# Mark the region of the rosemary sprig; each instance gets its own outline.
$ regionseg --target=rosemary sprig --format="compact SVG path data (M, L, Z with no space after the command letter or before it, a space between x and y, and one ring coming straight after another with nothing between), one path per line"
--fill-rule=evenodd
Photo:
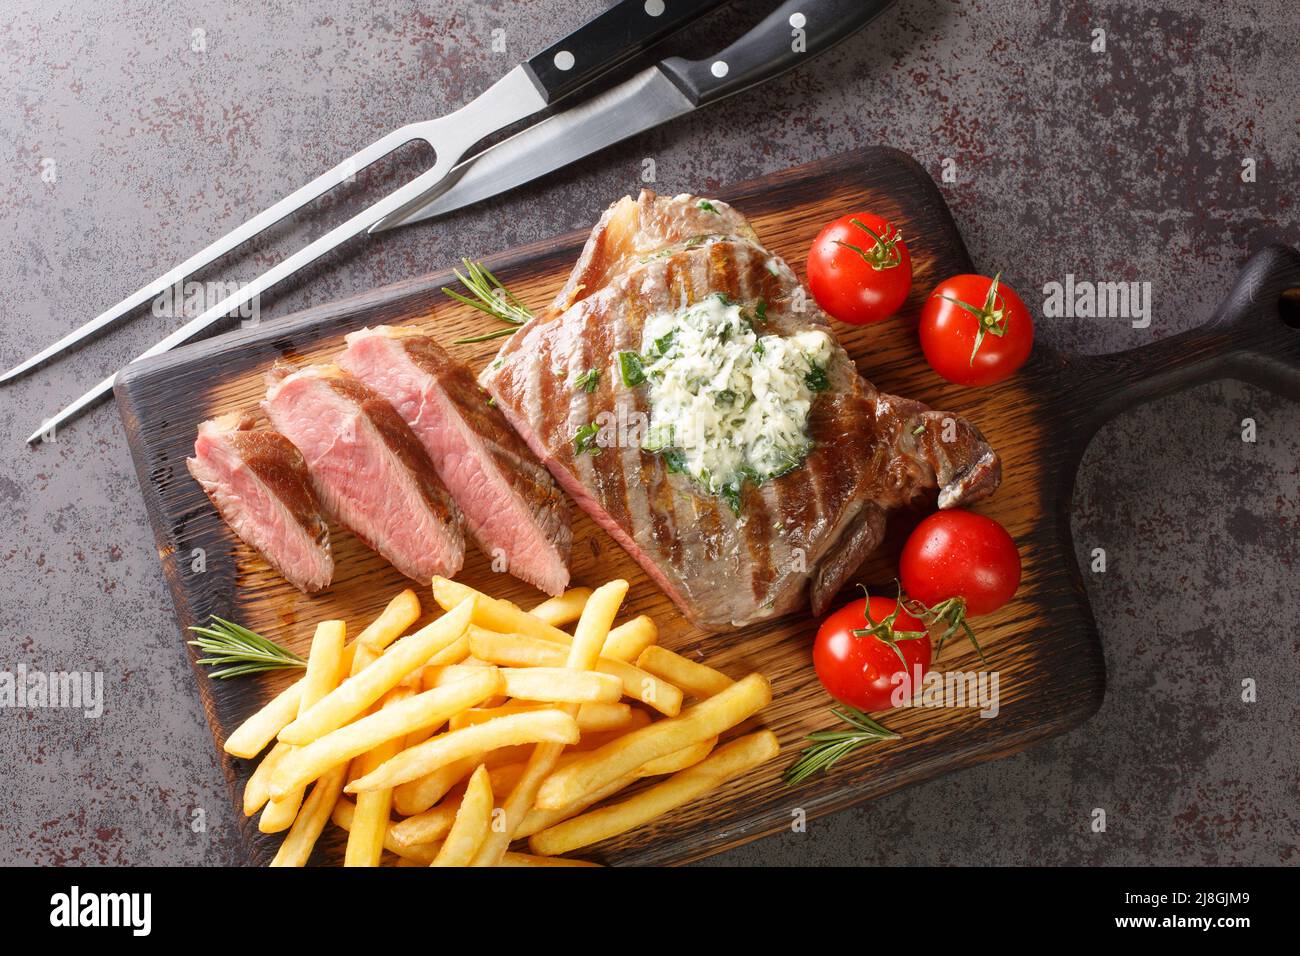
M200 637L187 643L198 648L206 656L199 659L198 663L210 666L219 665L220 669L211 672L210 676L216 680L279 669L306 667L306 662L295 653L248 629L212 614L210 627L189 627Z
M444 294L462 303L494 317L514 327L522 325L533 317L533 312L512 293L481 263L462 258L466 273L454 270L457 278L471 294L466 295L450 288L443 288ZM476 343L512 334L516 328L509 328L479 336L456 340L456 344Z
M783 778L787 784L796 784L819 772L829 771L838 761L861 746L873 742L897 739L901 736L874 720L864 712L851 707L831 708L832 714L848 725L852 729L842 730L819 731L808 735L807 740L812 744L803 750L799 759L787 769Z

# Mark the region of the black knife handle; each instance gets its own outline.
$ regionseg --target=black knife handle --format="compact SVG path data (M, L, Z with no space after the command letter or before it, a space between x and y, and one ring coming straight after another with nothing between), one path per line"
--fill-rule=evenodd
M615 6L590 20L564 38L528 60L526 64L548 104L572 93L720 5L726 0L623 0Z
M715 56L694 62L677 57L662 60L660 67L696 106L702 106L764 81L796 67L858 31L892 4L894 0L789 0L749 32Z

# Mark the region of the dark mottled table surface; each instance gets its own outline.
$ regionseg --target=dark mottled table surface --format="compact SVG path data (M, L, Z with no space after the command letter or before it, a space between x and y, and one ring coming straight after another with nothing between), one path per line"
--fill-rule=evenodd
M934 175L956 173L942 188L978 265L1003 274L1038 309L1047 282L1077 279L1150 282L1153 312L1145 329L1125 319L1040 319L1040 339L1074 351L1103 352L1142 344L1205 322L1249 253L1269 241L1300 242L1296 200L1300 126L1294 68L1300 9L1293 1L903 0L874 27L794 76L607 151L582 165L440 224L405 230L331 256L292 287L262 301L262 319L590 223L609 200L639 186L644 159L653 157L660 191L701 191L868 143L908 150ZM1300 829L1297 638L1300 417L1294 404L1229 380L1132 411L1103 430L1085 456L1073 519L1081 557L1105 547L1107 572L1086 575L1109 666L1109 692L1100 713L1080 729L1009 759L952 775L715 858L718 864L1009 863L1295 863ZM384 131L458 106L540 45L603 7L599 0L505 2L114 0L98 3L7 0L0 14L0 221L6 249L0 260L0 366L12 365ZM181 648L117 413L103 406L44 446L27 449L22 440L49 412L130 359L176 323L147 309L135 322L38 374L0 389L0 669L102 671L104 711L97 719L60 709L0 708L1 863L239 863L235 817ZM421 160L415 155L362 180L311 219L295 220L202 279L248 281L322 221L335 221ZM760 3L741 3L690 41L698 54ZM1241 440L1243 418L1256 420L1257 441ZM1096 808L1106 810L1105 833L1091 828ZM1246 678L1257 686L1255 703L1241 700Z

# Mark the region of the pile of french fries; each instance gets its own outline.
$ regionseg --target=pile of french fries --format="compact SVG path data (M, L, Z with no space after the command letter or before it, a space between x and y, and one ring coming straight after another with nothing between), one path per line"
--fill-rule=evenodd
M250 760L269 748L245 786L244 809L266 833L287 832L272 866L304 866L328 821L347 831L345 866L378 866L390 851L400 865L473 866L591 865L560 856L624 833L697 799L777 755L777 739L767 729L718 742L771 701L770 684L757 672L737 680L657 645L658 627L645 615L613 626L629 585L618 579L595 589L575 588L528 611L444 578L433 579L433 597L444 613L425 627L402 637L422 613L414 591L404 590L349 644L342 621L323 621L315 631L304 676L243 723L224 743L227 753ZM512 852L512 844L526 839L529 852Z

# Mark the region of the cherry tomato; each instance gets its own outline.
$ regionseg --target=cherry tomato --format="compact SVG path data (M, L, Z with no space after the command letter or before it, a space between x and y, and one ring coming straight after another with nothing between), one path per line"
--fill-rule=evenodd
M900 608L894 597L870 597L851 602L825 618L818 630L813 649L813 663L819 679L829 694L841 702L865 711L885 710L893 706L892 698L899 683L894 677L900 673L915 679L929 671L932 655L931 640L923 623ZM900 637L893 646L874 635L859 636L852 633L888 620L896 611L897 615L892 622L892 632ZM917 632L927 635L919 638L902 638L908 632ZM871 620L865 614L869 608ZM920 675L914 670L919 665Z
M919 330L922 349L929 364L942 377L954 383L969 386L983 386L1006 380L1023 365L1032 350L1033 322L1028 310L1015 291L1000 281L1000 274L991 280L983 276L964 274L955 276L939 284L923 307Z
M808 258L807 269L810 290L822 309L837 320L852 324L865 324L880 321L894 314L907 298L913 280L910 255L899 231L884 218L864 212L842 216L825 226L813 242Z
M906 594L932 608L949 599L962 599L967 613L974 615L987 614L1003 606L1015 594L1021 578L1021 561L1013 539L999 523L989 517L958 509L936 512L920 522L905 544L900 558L900 580Z

